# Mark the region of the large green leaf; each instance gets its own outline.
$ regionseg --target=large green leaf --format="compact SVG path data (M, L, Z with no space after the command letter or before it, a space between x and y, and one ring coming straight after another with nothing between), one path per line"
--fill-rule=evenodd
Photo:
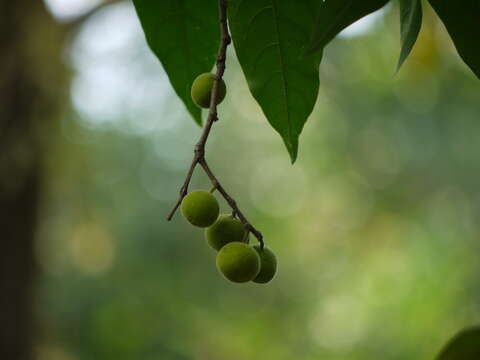
M476 360L480 359L480 327L470 328L471 329L464 330L459 333L449 341L439 354L436 360Z
M347 27L361 18L383 7L389 0L327 0L323 1L319 0L321 4L312 34L310 43L307 49L307 53L311 53L322 50L328 42L329 42L340 32Z
M400 14L401 36L401 43L402 45L400 55L397 66L397 72L410 53L416 41L421 27L422 19L422 11L421 0L400 0Z
M230 0L229 21L236 53L245 75L251 92L261 107L267 119L274 129L281 135L293 162L297 157L298 139L304 125L314 106L318 94L319 82L318 70L321 58L321 53L314 56L303 56L316 14L320 4L320 0L304 0L300 1L284 0Z
M176 93L182 100L197 123L201 125L201 110L191 101L190 90L191 84L197 75L211 70L215 62L220 34L219 30L217 1L211 0L134 0L135 7L145 33L148 44L162 64Z
M428 0L444 24L453 41L458 52L464 62L468 65L478 78L480 78L480 48L479 44L480 28L480 0L461 0L457 1L449 0Z

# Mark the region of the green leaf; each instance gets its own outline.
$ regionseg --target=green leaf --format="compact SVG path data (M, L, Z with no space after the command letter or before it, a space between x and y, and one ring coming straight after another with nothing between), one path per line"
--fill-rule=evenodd
M410 53L416 41L421 27L422 19L422 11L421 0L400 0L400 12L401 34L401 40L402 46L397 66L397 72Z
M323 1L319 0L321 4L312 34L310 42L307 49L307 53L311 53L322 50L337 34L347 27L361 18L383 7L389 0L327 0Z
M229 11L230 28L235 49L252 94L261 107L268 121L281 136L287 148L293 164L297 156L298 139L303 127L315 104L319 87L319 68L321 53L308 57L303 56L319 4L319 0L305 0L301 1L283 0L231 0Z
M213 0L133 0L134 4L146 36L147 42L162 64L176 93L182 100L197 123L201 125L201 109L194 104L190 95L190 88L195 77L202 73L211 71L216 59L216 54L220 37L217 2Z
M459 54L465 63L468 65L478 78L480 78L480 48L479 44L480 12L480 0L462 0L458 1L448 0L428 0L442 21L451 37Z
M480 327L476 327L464 330L459 333L450 340L442 350L436 359L439 360L476 360L480 359Z

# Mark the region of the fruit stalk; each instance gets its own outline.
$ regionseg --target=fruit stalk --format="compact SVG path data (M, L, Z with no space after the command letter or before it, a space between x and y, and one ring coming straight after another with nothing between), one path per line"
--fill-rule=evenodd
M236 202L226 191L209 167L205 158L205 145L207 141L214 122L218 120L217 107L217 100L219 96L219 83L222 79L226 68L226 54L227 48L231 41L227 23L227 11L228 5L227 0L218 0L220 30L221 34L220 44L216 61L216 72L210 101L210 105L207 120L199 141L195 146L193 160L187 173L186 178L180 190L180 195L177 202L166 218L170 221L179 207L183 199L187 195L189 185L195 169L198 164L203 168L210 180L214 188L222 195L244 226L246 230L254 235L259 242L262 249L264 245L262 234L250 223L237 206Z

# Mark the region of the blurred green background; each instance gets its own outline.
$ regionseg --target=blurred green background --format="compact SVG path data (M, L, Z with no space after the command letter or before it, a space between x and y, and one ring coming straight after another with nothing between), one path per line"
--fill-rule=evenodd
M426 21L411 56L398 74L393 73L399 51L398 7L391 6L350 28L328 46L321 68L321 86L318 101L300 139L299 159L293 167L280 138L268 124L249 92L232 47L229 51L226 76L228 92L207 147L207 156L214 171L254 225L264 233L266 243L278 253L279 269L276 279L266 286L226 282L215 269L215 254L206 244L201 230L190 227L179 213L170 224L164 219L176 199L200 132L173 91L158 61L147 47L131 2L123 2L106 7L87 19L71 37L63 54L72 79L67 94L71 101L52 130L44 182L49 189L43 199L35 253L40 270L37 285L35 351L37 360L135 359L140 360L234 360L281 359L369 360L432 359L444 342L460 328L480 322L479 302L480 168L480 94L478 80L460 60L444 28L426 7ZM90 6L92 2L49 0L49 8L61 23ZM210 188L207 178L198 168L191 188Z

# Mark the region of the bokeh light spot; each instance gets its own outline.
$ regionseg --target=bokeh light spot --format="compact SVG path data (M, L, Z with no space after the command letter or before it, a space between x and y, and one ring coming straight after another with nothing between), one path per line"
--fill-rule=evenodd
M89 274L96 274L105 272L111 267L114 258L115 248L110 234L104 227L96 223L87 223L76 226L70 239L70 253L72 261L75 267L82 272Z

